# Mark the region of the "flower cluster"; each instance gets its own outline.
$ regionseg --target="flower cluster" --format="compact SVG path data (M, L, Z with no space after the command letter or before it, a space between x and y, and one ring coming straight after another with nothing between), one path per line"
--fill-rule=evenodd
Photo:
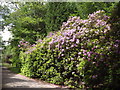
M59 48L57 49L61 52L60 56L61 55L63 56L65 51L67 51L74 48L79 48L77 47L84 49L86 49L88 43L91 42L91 38L92 40L94 39L98 39L99 42L99 39L98 38L102 39L106 39L105 38L106 33L108 33L110 29L110 24L107 23L107 21L109 18L108 16L104 15L104 11L98 11L94 13L89 15L87 20L83 20L79 18L81 17L70 17L67 22L64 22L61 28L61 31L60 31L56 34L52 36L52 39L49 43L49 45L50 49ZM98 44L96 43L100 43L95 41L92 43Z
M19 40L19 45L17 46L23 50L25 50L25 54L26 52L27 54L30 53L36 49L36 44L31 45L31 44L23 39L20 41ZM38 40L38 42L41 42L41 40Z
M30 45L31 44L23 39L20 41L19 40L19 44L18 47L25 48L29 48Z

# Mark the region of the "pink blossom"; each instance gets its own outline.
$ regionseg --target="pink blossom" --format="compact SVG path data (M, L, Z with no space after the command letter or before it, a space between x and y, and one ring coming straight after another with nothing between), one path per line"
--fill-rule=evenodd
M74 47L74 45L71 45L71 47Z
M74 58L71 58L71 60L74 60Z
M83 53L79 52L78 55L79 53L79 55Z
M64 49L61 50L64 51Z
M20 47L20 45L17 46Z
M92 78L96 78L97 76L98 75L93 75Z
M66 49L69 49L67 46Z
M79 39L78 40L77 38L76 43L79 44Z
M89 58L88 61L91 61Z

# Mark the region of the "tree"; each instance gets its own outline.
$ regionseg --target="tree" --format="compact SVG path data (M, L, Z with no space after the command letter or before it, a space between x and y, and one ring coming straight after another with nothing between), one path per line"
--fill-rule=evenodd
M45 27L45 23L43 19L44 18L45 10L45 5L43 3L39 2L35 2L29 3L31 2L27 2L24 4L20 4L20 8L16 11L10 14L10 18L5 21L9 24L11 23L12 25L12 29L9 30L12 31L14 39L16 39L18 41L22 39L22 38L31 43L35 43L33 42L35 41L42 37L46 34Z
M114 39L118 39L119 41L120 37L120 2L118 3L117 4L113 11L112 12L111 18L110 18L112 33L111 31L111 36L115 37L114 38Z
M77 11L81 18L85 19L86 17L87 19L88 14L90 14L96 11L100 10L104 10L106 13L106 14L110 16L111 14L112 9L113 9L116 4L115 2L79 2L81 3L76 3L76 5L78 10Z
M64 21L65 22L68 18L68 17L76 13L77 7L76 9L75 3L65 2L48 2L46 6L47 7L46 20L45 18L46 27L46 31L49 32L53 31L57 31L61 28L60 27Z
M23 3L12 3L14 4L18 4L15 6L18 6L17 10L14 10L14 12L10 13L9 17L5 19L5 25L9 25L12 27L8 30L12 32L12 36L13 36L12 40L9 42L11 43L9 47L11 48L11 52L13 52L12 55L11 61L13 66L19 68L20 68L21 64L21 61L19 59L20 50L18 46L20 40L21 41L23 39L31 43L31 44L36 43L34 42L40 38L44 37L46 34L45 27L45 23L43 19L44 18L44 14L46 13L45 9L45 5L43 3L39 2L27 2Z

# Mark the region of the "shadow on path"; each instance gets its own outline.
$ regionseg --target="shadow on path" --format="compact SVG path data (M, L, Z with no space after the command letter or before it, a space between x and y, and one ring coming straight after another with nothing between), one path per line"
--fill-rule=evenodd
M59 88L64 88L64 86L61 86L52 84L42 81L39 80L37 81L33 79L31 79L22 75L13 73L5 67L2 67L2 86L4 89L7 88L5 89L10 88L50 88L48 89L52 88L56 89L55 88L59 89L57 88L61 89Z

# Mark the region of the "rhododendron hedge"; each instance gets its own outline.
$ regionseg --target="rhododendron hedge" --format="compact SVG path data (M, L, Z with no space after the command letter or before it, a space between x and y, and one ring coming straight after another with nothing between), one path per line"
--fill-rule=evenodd
M62 27L61 25L61 30L57 32L52 34L51 32L49 36L48 36L42 40L37 41L37 44L31 47L26 49L25 52L21 51L20 57L22 65L21 71L24 75L35 78L39 78L46 81L53 83L62 85L66 85L72 88L109 88L113 82L118 83L119 77L115 78L112 76L116 75L119 75L120 69L119 70L118 66L120 63L120 40L113 40L113 36L110 36L112 30L111 29L111 25L112 24L108 23L109 17L105 15L104 11L98 11L88 15L88 19L84 20L80 19L80 17L69 17L68 21L63 23ZM116 88L117 86L119 84L116 84Z

